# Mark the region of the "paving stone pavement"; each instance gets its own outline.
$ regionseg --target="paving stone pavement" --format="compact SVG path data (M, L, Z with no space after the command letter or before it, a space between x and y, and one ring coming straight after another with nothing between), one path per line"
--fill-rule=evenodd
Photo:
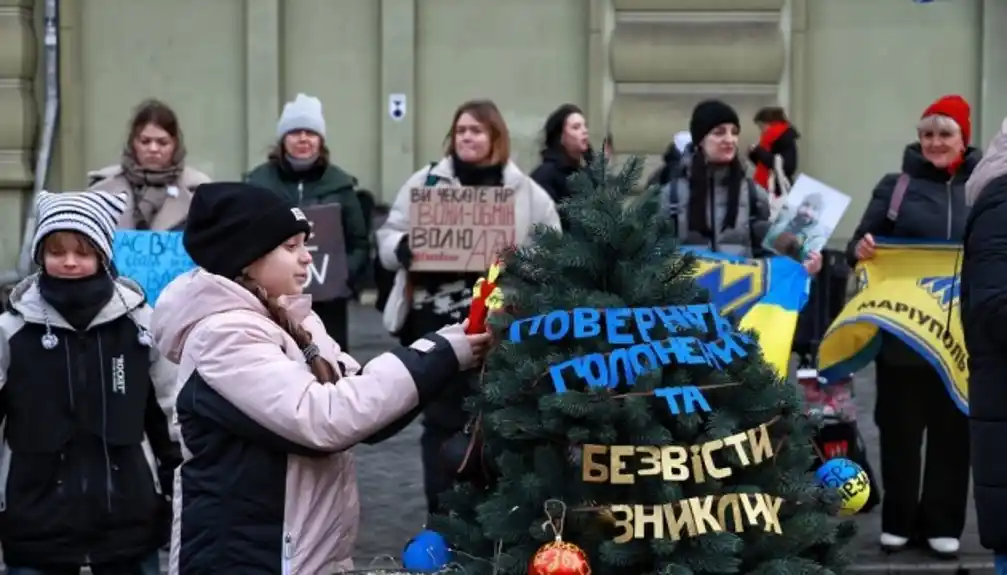
M420 426L417 422L393 438L377 446L358 446L354 450L357 460L362 516L355 556L358 568L386 566L398 558L405 542L423 527L425 516L425 501L422 488L422 469L419 453ZM889 557L882 555L878 549L880 510L857 518L860 531L854 546L858 562L853 570L880 573L991 573L989 554L979 547L973 507L970 502L968 522L962 541L961 559L954 561L937 561L920 552L908 551ZM380 316L371 306L354 304L350 309L351 353L362 363L394 345L396 341L384 332ZM868 369L857 378L856 387L861 430L868 447L872 463L878 470L877 430L872 421L874 397L873 373Z

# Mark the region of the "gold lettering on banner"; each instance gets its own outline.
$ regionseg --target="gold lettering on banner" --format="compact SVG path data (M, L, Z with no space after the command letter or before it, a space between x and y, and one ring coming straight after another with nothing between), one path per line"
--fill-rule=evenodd
M616 543L625 543L634 539L669 539L675 541L688 537L729 530L739 534L747 529L760 528L764 531L782 534L779 518L779 512L782 502L781 498L761 493L716 495L686 498L677 502L658 505L613 505L609 508L619 533L612 539Z
M717 464L717 454L723 450L733 450L742 468L759 464L773 457L774 453L768 424L763 424L757 427L722 438L691 446L673 445L663 446L607 445L589 444L582 445L582 480L589 483L608 483L622 485L634 484L637 476L645 477L661 475L662 480L680 482L690 479L696 483L704 483L709 479L722 480L732 476L735 469ZM637 469L635 473L627 472L632 467ZM632 465L634 458L637 465Z

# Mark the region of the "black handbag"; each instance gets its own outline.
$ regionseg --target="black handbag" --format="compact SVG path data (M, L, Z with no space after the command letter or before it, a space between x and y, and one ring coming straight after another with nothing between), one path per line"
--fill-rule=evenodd
M811 281L809 299L799 315L792 348L802 359L802 363L813 365L819 344L828 328L841 312L847 301L847 285L851 272L842 251L825 249L822 253L823 262L821 270Z

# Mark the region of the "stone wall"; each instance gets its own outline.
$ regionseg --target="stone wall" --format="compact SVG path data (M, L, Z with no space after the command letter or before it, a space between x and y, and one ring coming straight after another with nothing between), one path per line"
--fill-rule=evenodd
M39 44L34 29L33 0L0 0L0 270L15 266L21 242L25 199L33 184L34 149L39 118L34 88Z
M659 163L661 154L677 131L687 129L691 110L696 103L707 98L718 97L735 106L741 118L743 146L752 143L758 138L751 118L760 107L779 103L786 106L789 88L787 47L785 35L786 0L612 0L614 27L608 45L611 81L615 85L607 118L619 154L643 154L648 156L647 173Z

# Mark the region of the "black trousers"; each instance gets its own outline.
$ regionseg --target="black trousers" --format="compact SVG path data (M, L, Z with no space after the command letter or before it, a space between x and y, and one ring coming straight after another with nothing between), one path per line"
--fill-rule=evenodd
M955 405L937 372L930 366L908 367L888 365L880 360L877 364L875 420L880 432L881 473L884 490L882 506L882 532L909 538L960 537L965 524L969 477L969 451L968 418ZM926 431L925 467L922 471L922 491L921 495L921 446Z
M452 489L454 482L454 478L446 467L442 455L442 449L444 445L456 432L433 426L425 426L421 438L421 455L424 473L424 489L427 502L428 514L433 515L439 511L438 499L439 495Z

